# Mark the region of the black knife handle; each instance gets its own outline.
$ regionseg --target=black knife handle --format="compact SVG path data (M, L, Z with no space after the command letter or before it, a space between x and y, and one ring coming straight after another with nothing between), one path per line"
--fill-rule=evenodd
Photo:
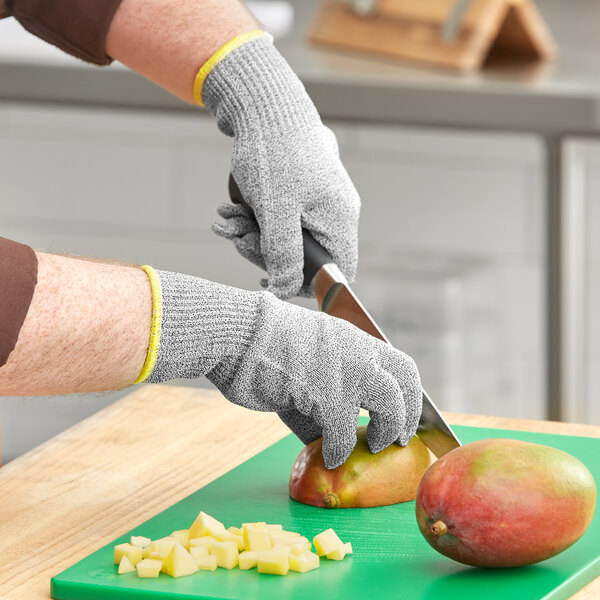
M334 263L331 255L317 242L309 231L303 228L302 231L303 240L304 262L303 272L304 278L303 284L309 287L318 270L327 263ZM233 203L243 205L250 213L253 219L256 221L253 210L245 201L232 175L230 173L228 185L230 198Z

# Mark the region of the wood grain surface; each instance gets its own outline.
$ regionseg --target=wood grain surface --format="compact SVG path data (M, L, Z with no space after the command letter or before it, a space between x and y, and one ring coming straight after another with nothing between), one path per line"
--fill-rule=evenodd
M157 513L167 508L283 437L289 432L274 414L249 411L231 404L214 391L160 385L140 387L127 396L26 454L0 468L0 554L4 561L0 582L0 600L48 600L51 577ZM600 437L600 427L446 413L449 423ZM600 577L573 596L577 600L592 600L600 597Z

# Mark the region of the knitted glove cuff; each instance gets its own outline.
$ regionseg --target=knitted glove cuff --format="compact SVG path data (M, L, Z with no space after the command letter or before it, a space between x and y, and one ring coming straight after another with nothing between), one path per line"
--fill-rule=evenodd
M156 383L178 378L196 378L206 374L226 359L241 356L250 344L255 333L263 293L245 291L191 276L164 271L156 271L160 284L162 299L162 313L159 345L156 362L153 371L146 381Z
M290 129L304 131L321 124L320 118L304 87L287 62L273 45L271 36L266 34L243 44L225 57L207 76L203 88L203 97L205 105L216 119L222 132L230 136L242 135L249 130L279 133Z

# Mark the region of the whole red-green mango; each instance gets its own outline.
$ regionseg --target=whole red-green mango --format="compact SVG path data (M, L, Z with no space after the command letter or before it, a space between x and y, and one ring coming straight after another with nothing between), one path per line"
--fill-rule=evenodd
M509 439L488 439L467 444L448 453L432 465L421 480L416 499L416 515L420 531L434 549L458 562L481 567L513 567L535 563L551 557L566 549L582 536L591 522L596 502L596 486L592 475L583 463L568 453L548 446Z
M326 469L322 454L322 437L307 445L299 454L292 468L289 485L290 496L297 501L314 506L329 508L341 508L381 506L414 500L420 480L431 463L432 457L427 448L418 437L413 437L407 446L403 447L393 444L376 454L371 453L367 443L366 426L359 426L357 430L357 443L351 455L343 465L331 470Z

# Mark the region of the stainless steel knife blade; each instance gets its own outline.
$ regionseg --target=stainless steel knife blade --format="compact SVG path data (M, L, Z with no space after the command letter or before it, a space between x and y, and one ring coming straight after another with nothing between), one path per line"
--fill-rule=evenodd
M336 317L349 321L364 331L390 344L390 342L351 289L345 277L334 263L329 263L324 265L318 270L311 283L311 287L316 297L320 310ZM423 408L417 431L419 437L438 458L461 445L459 440L425 391L423 389Z
M447 44L455 42L459 32L462 20L470 5L470 0L457 0L450 14L450 15L443 28L443 42Z

